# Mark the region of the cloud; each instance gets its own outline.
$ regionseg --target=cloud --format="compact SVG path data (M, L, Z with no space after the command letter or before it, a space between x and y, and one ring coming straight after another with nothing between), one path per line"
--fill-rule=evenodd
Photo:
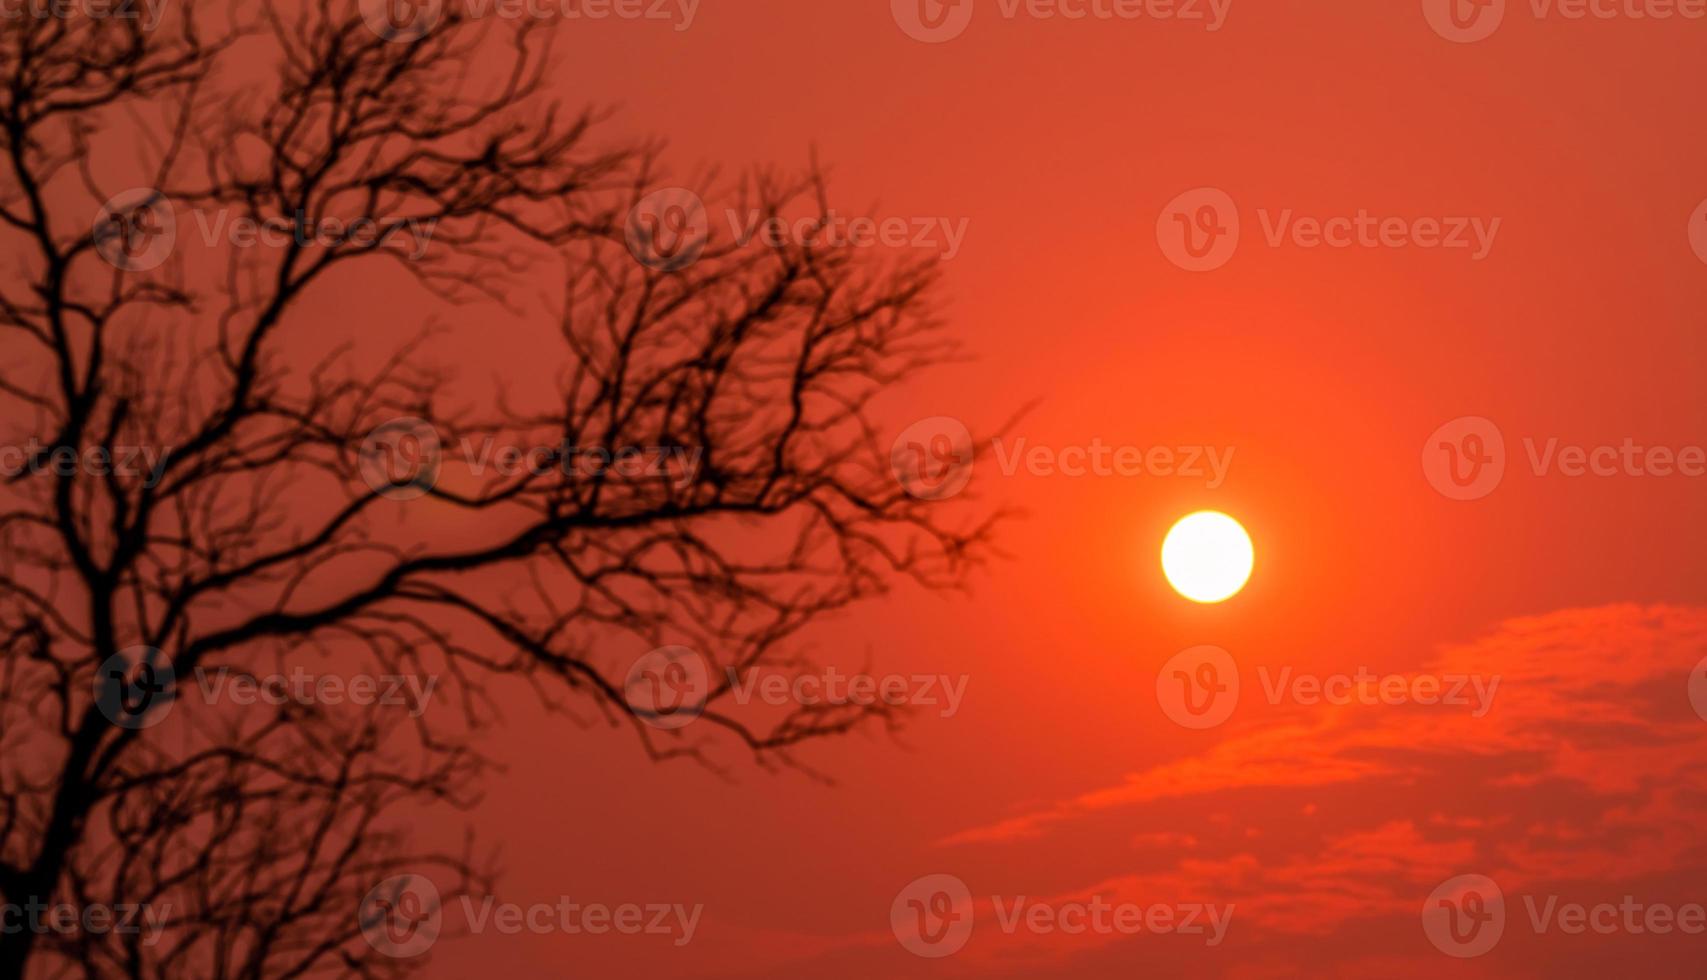
M1707 790L1707 724L1691 705L1689 680L1707 655L1707 610L1692 607L1617 605L1509 620L1474 642L1444 648L1413 676L1467 673L1500 678L1492 710L1478 718L1465 708L1417 705L1271 706L1248 676L1240 709L1218 745L1001 821L970 827L940 842L955 848L1024 847L1068 833L1126 866L1074 890L1078 894L1238 902L1240 928L1291 936L1322 935L1385 916L1413 925L1424 896L1443 879L1469 870L1493 876L1509 891L1587 882L1617 900L1621 882L1670 880L1707 866L1699 815Z

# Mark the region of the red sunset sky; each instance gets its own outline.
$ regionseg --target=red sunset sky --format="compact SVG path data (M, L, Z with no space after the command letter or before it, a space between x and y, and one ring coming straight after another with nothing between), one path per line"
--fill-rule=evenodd
M815 147L848 213L965 221L964 247L944 264L950 328L975 358L911 379L884 408L895 429L942 415L991 432L1032 401L1007 438L1041 446L1233 447L1225 483L1180 477L1032 475L980 458L966 494L1026 514L1003 529L999 560L959 599L901 592L822 633L819 652L854 667L966 677L965 704L949 719L923 710L898 743L859 736L809 752L836 786L742 770L729 785L686 764L647 765L625 731L569 729L516 707L479 825L505 848L505 898L704 903L699 933L682 949L656 937L473 936L436 951L429 976L493 971L616 976L1502 976L1695 975L1702 935L1536 934L1520 895L1570 902L1707 902L1700 823L1707 724L1691 710L1687 679L1707 650L1704 480L1682 476L1535 474L1525 445L1690 447L1707 440L1702 321L1707 274L1687 231L1707 190L1707 133L1693 108L1707 21L1544 16L1514 1L1496 33L1473 44L1444 39L1415 4L1234 3L1218 31L1175 20L1008 18L984 0L963 35L941 44L913 40L884 3L707 3L690 26L618 20L574 24L560 90L621 107L611 131L667 137L675 166L803 165ZM1306 673L1476 674L1504 679L1488 715L1448 707L1268 704L1257 667ZM1004 933L991 900L1069 903L1097 897L1140 904L1222 903L1236 908L1222 944L1182 936ZM1223 605L1196 606L1166 587L1155 554L1172 521L1203 507L1235 514L1255 539L1257 568L1245 592ZM1489 250L1271 245L1263 227L1293 215L1498 220ZM1244 698L1225 725L1199 732L1174 725L1157 705L1155 675L1175 653L1200 643L1226 648L1243 668ZM1479 958L1449 958L1430 945L1418 915L1435 886L1461 873L1488 875L1505 891L1510 919L1498 948ZM1491 419L1505 435L1510 465L1497 491L1464 503L1435 492L1418 462L1433 431L1465 415ZM977 919L965 949L942 959L915 957L890 931L890 905L914 879L942 872L965 881ZM1225 191L1243 218L1237 254L1213 272L1183 271L1158 247L1157 218L1176 195L1203 186ZM528 349L520 327L478 352L501 372Z
M609 107L592 138L611 146L663 141L661 185L727 189L752 169L825 167L834 209L907 231L872 257L940 258L939 315L962 354L900 380L873 405L882 440L971 432L978 455L942 514L1001 514L993 556L954 594L904 584L815 626L798 643L822 669L897 677L930 694L896 735L873 726L796 751L815 774L764 770L734 740L706 737L721 774L690 760L651 761L630 726L550 714L520 681L493 685L500 721L479 742L499 763L474 809L422 808L413 831L497 854L499 905L662 905L694 910L691 934L593 935L472 923L463 903L446 903L445 936L418 965L421 976L766 978L1699 976L1707 942L1707 454L1707 123L1700 112L1707 14L1686 0L1400 0L1396 2L885 0L671 0L605 7L555 29L549 93L567 105ZM396 269L339 278L304 304L288 353L306 365L341 342L383 352L432 321L460 373L454 401L475 404L543 390L562 366L548 307L557 283L499 304L443 305ZM1196 604L1172 589L1157 556L1170 526L1201 509L1233 515L1255 543L1250 582L1227 602ZM1227 677L1230 660L1239 690L1208 723L1170 693ZM423 540L459 533L419 507L382 518L386 532ZM703 219L725 238L742 205L708 189ZM1141 928L1069 927L1103 907L1132 910ZM647 653L634 639L612 639L612 664ZM1457 926L1493 901L1504 925ZM1357 676L1340 704L1313 695Z

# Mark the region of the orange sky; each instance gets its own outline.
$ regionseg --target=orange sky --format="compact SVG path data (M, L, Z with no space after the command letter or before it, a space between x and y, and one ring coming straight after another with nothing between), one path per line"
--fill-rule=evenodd
M873 733L809 749L805 757L838 785L752 770L732 747L733 784L687 764L649 765L630 733L540 717L524 694L489 746L507 765L474 818L507 867L501 901L703 904L693 940L484 933L435 948L427 976L925 977L930 976L1600 976L1615 965L1651 976L1698 975L1703 936L1537 934L1521 896L1583 902L1707 903L1699 809L1707 793L1707 723L1690 710L1688 675L1707 654L1706 478L1536 474L1527 446L1707 445L1702 336L1707 264L1692 251L1688 225L1707 193L1707 135L1698 107L1707 19L1577 18L1514 0L1491 37L1465 44L1440 36L1417 3L1231 3L1218 30L1175 19L1042 19L979 0L964 35L934 45L908 37L888 4L744 0L699 6L692 21L582 20L565 26L557 88L564 101L618 105L609 137L665 136L675 167L829 164L839 209L965 228L944 275L950 329L976 358L914 378L883 406L895 430L943 415L986 433L1035 400L1003 446L1227 447L1226 478L1040 475L980 459L966 492L980 504L1024 509L967 598L900 593L820 632L819 655L842 666L965 678L964 702L950 718L923 711L898 744ZM1221 606L1193 606L1167 589L1155 556L1170 523L1202 507L1238 515L1257 542L1257 571L1244 593ZM1096 895L1113 902L1233 904L1221 944L1178 935L1006 934L998 917L1018 896L1059 906ZM1268 704L1262 683L1280 669L1322 677L1366 667L1375 674L1500 676L1491 712L1409 705ZM1225 648L1240 666L1244 693L1227 723L1198 732L1174 724L1157 702L1156 674L1177 652L1202 643ZM1509 912L1503 940L1483 957L1454 959L1431 947L1418 915L1437 884L1473 872L1500 882ZM1508 446L1505 480L1486 498L1454 502L1432 488L1419 461L1432 432L1465 415L1492 420ZM969 886L976 925L965 950L940 960L913 955L891 933L890 906L909 882L948 873ZM1236 203L1243 231L1222 268L1186 272L1158 244L1158 220L1181 193L1209 187ZM1482 227L1485 248L1305 247L1277 222L1365 215ZM522 371L535 323L497 332L469 321L469 376Z

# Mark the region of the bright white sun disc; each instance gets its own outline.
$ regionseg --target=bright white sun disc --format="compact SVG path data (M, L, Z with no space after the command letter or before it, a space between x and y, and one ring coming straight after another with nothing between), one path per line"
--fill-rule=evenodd
M1162 545L1161 563L1168 582L1183 596L1198 603L1217 603L1230 598L1241 590L1249 579L1254 563L1254 550L1250 537L1236 520L1225 514L1212 511L1201 511L1181 518L1168 533Z

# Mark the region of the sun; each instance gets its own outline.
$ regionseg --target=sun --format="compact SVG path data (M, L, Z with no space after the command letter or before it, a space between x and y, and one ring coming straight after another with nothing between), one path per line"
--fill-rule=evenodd
M1180 519L1168 533L1162 545L1161 562L1168 581L1182 596L1199 603L1216 603L1224 601L1240 592L1250 577L1254 563L1254 545L1245 530L1233 517L1214 511L1200 511Z

